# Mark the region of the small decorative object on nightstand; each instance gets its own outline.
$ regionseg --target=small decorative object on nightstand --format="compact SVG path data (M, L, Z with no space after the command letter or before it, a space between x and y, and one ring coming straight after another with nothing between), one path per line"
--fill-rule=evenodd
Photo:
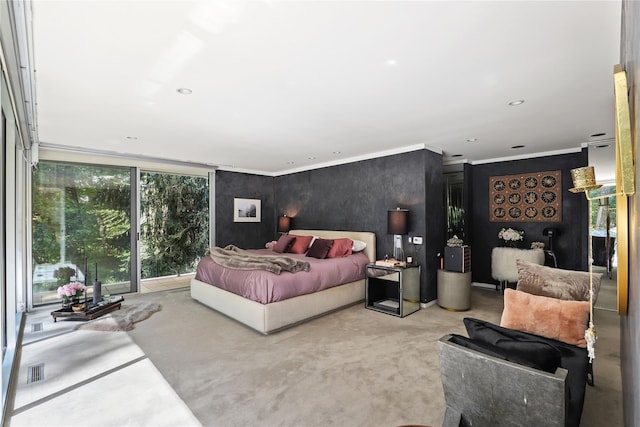
M400 317L404 317L420 309L420 266L416 264L401 266L388 266L384 265L368 264L366 268L365 307L369 309L378 311Z

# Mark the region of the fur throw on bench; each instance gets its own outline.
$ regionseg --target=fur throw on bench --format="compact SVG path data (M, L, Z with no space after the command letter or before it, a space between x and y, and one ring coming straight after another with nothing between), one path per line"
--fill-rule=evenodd
M293 273L300 271L309 271L310 266L308 262L296 260L288 257L265 255L258 255L239 248L233 245L229 245L224 248L216 247L210 248L206 253L218 264L227 268L241 270L265 270L278 275L283 271L287 271Z

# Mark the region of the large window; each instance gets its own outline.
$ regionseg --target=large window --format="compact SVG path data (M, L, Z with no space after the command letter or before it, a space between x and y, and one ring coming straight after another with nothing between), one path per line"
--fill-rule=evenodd
M131 168L102 166L41 161L33 175L32 207L33 211L33 305L57 301L57 289L60 285L75 281L90 283L97 278L103 283L103 293L117 294L131 291Z
M140 174L140 278L136 268L136 225L135 192L137 182L135 168L41 161L33 175L32 209L33 213L32 253L33 261L33 306L58 301L57 287L75 281L91 284L97 278L102 282L103 294L114 294L138 291L138 278L145 279L140 290L144 292L188 285L188 278L183 274L194 272L197 262L207 249L209 232L209 202L208 179L203 177L144 172Z
M140 176L140 233L141 279L177 276L195 271L197 261L205 252L208 246L209 212L208 179L203 177L186 176L151 172L143 172Z

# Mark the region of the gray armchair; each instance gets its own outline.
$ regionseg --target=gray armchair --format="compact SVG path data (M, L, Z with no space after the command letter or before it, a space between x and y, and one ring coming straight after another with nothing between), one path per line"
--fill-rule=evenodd
M456 336L446 335L439 340L440 367L446 405L446 409L443 427L521 426L526 427L532 426L561 427L572 423L567 423L568 398L567 370L559 367L552 373L528 367L505 359L497 355L493 356L456 342Z

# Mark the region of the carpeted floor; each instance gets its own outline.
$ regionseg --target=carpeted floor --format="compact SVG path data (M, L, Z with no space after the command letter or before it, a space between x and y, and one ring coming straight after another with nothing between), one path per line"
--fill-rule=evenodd
M472 310L465 312L451 312L434 305L402 319L366 309L359 304L270 336L263 336L191 299L188 291L170 291L128 298L160 303L163 309L127 333L149 358L204 426L395 426L413 423L436 426L441 425L444 413L444 400L440 378L436 341L447 333L465 334L462 318L469 316L499 323L502 306L502 297L496 291L474 288L472 294ZM596 346L595 387L587 387L582 426L621 426L622 404L620 378L619 318L615 312L596 310L595 321L599 338Z

